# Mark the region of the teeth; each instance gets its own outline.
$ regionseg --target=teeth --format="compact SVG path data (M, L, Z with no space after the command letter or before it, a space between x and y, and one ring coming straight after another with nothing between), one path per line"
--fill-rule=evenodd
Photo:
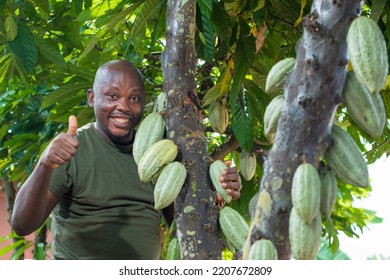
M129 119L125 118L115 118L116 121L122 124L129 122Z

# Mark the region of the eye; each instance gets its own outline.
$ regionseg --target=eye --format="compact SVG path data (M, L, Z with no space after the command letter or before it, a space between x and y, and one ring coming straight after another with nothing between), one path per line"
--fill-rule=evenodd
M112 99L116 99L117 97L118 96L114 93L108 93L108 96Z
M137 103L141 101L141 98L138 96L131 96L130 99L130 101L134 102L138 102Z

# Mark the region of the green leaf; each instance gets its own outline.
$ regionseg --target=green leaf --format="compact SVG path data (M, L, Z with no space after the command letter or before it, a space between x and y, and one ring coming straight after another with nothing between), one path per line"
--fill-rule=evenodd
M120 12L111 20L103 27L99 30L95 36L90 40L83 51L80 55L79 59L81 60L86 57L86 56L95 46L99 41L102 38L107 34L112 31L112 30L116 25L127 17L139 6L137 4L133 4Z
M12 61L10 54L7 54L0 58L0 84L2 83L5 78L7 74Z
M33 35L29 28L28 28L26 24L19 22L18 25L18 36L13 41L9 42L9 46L12 51L15 55L22 63L24 69L28 74L32 70L36 63L37 59L37 52L34 41Z
M70 96L72 96L77 93L83 90L87 90L90 86L90 82L85 82L73 83L71 82L62 86L58 89L52 92L48 95L44 97L40 109L42 110L61 101Z
M51 61L56 65L62 68L66 68L67 64L59 50L55 48L48 42L43 38L39 36L34 36L34 39L36 43L40 53L45 57Z
M18 33L18 26L13 15L14 14L6 14L5 17L4 21L4 25L6 33L5 39L8 41L12 41L17 37Z
M146 0L141 8L139 13L135 19L132 29L131 36L132 42L136 50L141 53L145 51L145 46L143 42L145 35L148 20L152 17L162 4L162 1L158 0Z
M236 105L232 110L232 129L237 140L241 147L248 151L250 151L252 148L254 140L253 121L252 115L247 99L245 92L236 104Z
M205 95L202 102L204 104L201 104L205 107L209 106L212 102L220 97L221 93L221 83L217 83L217 84L210 88Z
M213 59L214 55L214 39L212 22L211 18L212 14L212 9L211 5L213 1L206 0L206 4L203 0L198 0L197 3L200 9L201 13L202 29L201 29L203 34L205 47L204 50L204 57L203 57L206 61L210 61Z
M22 240L19 240L15 242L0 249L0 256L2 256L16 248L21 245L24 244L25 240L24 239L20 239Z

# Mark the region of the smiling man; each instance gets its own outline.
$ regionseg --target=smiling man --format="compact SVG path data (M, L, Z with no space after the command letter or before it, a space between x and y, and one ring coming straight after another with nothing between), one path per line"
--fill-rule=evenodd
M53 259L159 259L161 245L160 230L160 212L154 209L153 184L141 182L137 172L137 167L132 155L132 146L136 126L141 120L144 112L145 100L144 82L137 68L126 60L113 60L98 68L92 88L87 93L89 105L93 107L97 121L78 128L76 117L70 116L68 132L59 134L45 149L32 173L18 193L11 222L16 234L26 235L38 229L52 213L52 251ZM223 175L223 181L235 199L239 198L241 186L239 176L236 168L227 168L227 174ZM172 212L164 211L167 221L172 219Z

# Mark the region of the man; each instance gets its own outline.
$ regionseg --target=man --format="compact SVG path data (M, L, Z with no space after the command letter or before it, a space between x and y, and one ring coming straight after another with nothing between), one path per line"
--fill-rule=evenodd
M102 65L97 71L92 89L88 90L88 102L94 109L96 121L78 129L76 117L71 116L67 133L60 133L49 145L42 154L34 170L20 190L15 201L12 223L13 228L18 235L26 235L38 229L52 212L52 253L54 259L158 259L160 252L160 213L153 208L153 186L148 183L141 183L137 173L137 168L131 153L134 129L143 117L145 102L144 82L137 68L125 60L115 60ZM241 186L239 176L235 168L228 168L226 173L221 176L224 185L235 199L239 198Z

